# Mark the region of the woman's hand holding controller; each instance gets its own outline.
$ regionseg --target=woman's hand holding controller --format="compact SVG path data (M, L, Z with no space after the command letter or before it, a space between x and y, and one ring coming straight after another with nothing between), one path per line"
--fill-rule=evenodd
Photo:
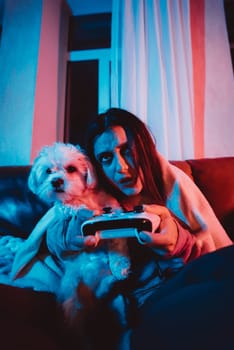
M69 247L72 247L74 251L75 250L79 250L87 247L92 248L96 247L98 242L97 241L96 237L93 235L88 235L84 236L81 232L77 232L77 230L73 230L71 226L70 232L71 231L72 231L69 235L69 231L67 235L69 238ZM99 211L90 210L85 206L81 206L78 211L77 214L77 218L78 222L76 228L81 226L83 222L88 220L92 218L96 215L100 215ZM74 231L76 231L76 235L74 235Z
M163 255L170 253L175 249L178 238L178 228L175 220L172 216L170 212L166 207L158 205L144 205L144 212L146 213L158 215L161 219L159 227L156 232L139 232L139 236L141 240L144 244L149 246L153 248L158 254Z

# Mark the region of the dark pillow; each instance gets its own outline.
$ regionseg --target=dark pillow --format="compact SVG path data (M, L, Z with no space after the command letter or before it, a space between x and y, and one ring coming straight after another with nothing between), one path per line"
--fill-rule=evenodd
M22 237L24 238L28 236L38 221L44 214L48 210L48 206L46 205L28 189L27 181L30 169L30 166L8 166L4 167L0 167L0 234L9 234Z

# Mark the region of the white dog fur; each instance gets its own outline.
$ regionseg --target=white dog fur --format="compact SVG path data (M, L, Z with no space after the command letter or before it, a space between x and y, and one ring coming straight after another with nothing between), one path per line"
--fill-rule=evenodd
M96 175L92 164L79 146L57 142L50 146L45 146L34 161L30 174L28 182L29 187L33 193L37 195L44 201L52 205L60 203L61 205L74 209L81 210L85 207L91 211L98 211L107 206L114 208L119 208L117 201L100 189L97 183ZM123 238L109 240L94 249L80 250L73 256L64 261L64 276L61 283L61 288L59 292L59 299L64 302L65 310L70 318L75 316L77 309L82 308L82 303L79 299L79 293L77 293L79 282L83 283L94 292L96 297L99 298L107 294L109 290L115 281L127 278L130 270L130 260L128 254L128 250L127 241ZM124 311L118 296L113 303L121 314ZM78 233L74 232L74 236Z

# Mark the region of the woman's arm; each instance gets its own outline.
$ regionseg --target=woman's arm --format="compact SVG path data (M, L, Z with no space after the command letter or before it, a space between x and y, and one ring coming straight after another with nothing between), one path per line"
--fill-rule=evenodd
M94 236L89 236L83 237L81 231L81 226L84 221L93 216L93 212L85 208L75 209L71 208L67 208L63 206L59 207L58 205L57 210L57 218L47 227L46 242L49 252L61 259L72 253L77 252L81 249L88 246L91 247L96 245L96 240Z
M204 254L216 250L215 245L211 235L205 227L201 227L200 231L193 232L188 228L181 224L179 220L175 218L167 208L159 205L144 205L144 210L152 214L153 213L160 216L161 220L160 226L156 233L146 232L142 232L139 234L142 241L149 246L159 255L164 259L169 259L173 257L180 257L185 263L194 259Z

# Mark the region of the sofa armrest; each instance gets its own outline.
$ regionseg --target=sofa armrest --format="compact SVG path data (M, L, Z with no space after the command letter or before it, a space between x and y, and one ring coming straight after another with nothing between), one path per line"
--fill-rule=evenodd
M191 168L194 181L206 197L211 205L216 215L228 233L232 240L234 240L234 170L234 157L220 157L218 158L195 159L187 161Z

